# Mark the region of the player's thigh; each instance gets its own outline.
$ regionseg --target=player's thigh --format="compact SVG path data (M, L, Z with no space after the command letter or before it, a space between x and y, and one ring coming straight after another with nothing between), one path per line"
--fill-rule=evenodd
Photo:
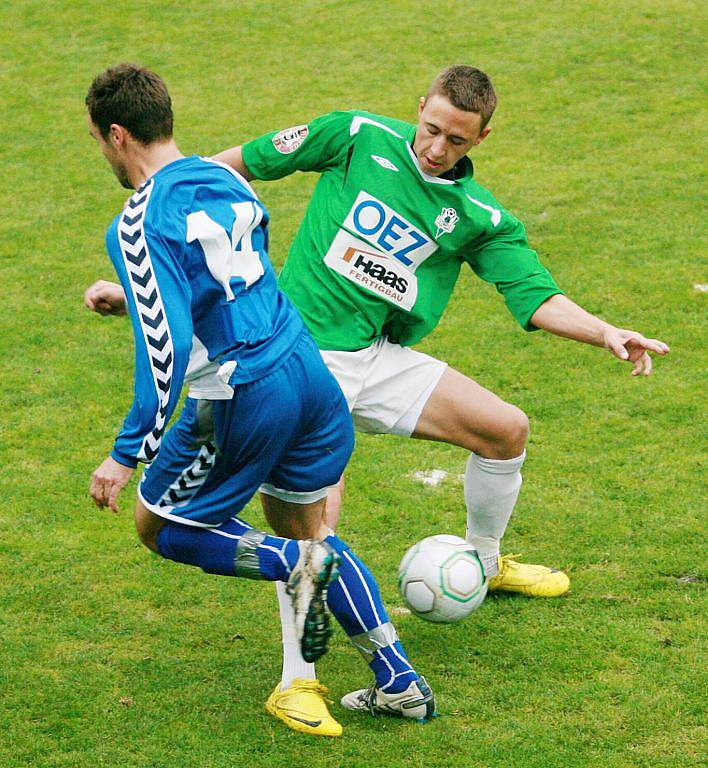
M371 360L375 354L375 344L360 350L349 351L327 350L321 350L320 354L327 368L336 380L344 395L350 412L352 411L365 383L366 373Z
M448 366L424 405L412 437L448 442L491 458L513 458L523 451L528 435L528 419L519 408L506 402L470 378Z

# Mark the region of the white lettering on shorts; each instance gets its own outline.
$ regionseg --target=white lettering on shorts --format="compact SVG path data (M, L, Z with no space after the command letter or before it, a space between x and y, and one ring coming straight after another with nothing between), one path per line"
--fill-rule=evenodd
M309 132L308 125L299 125L281 131L272 137L272 143L277 151L282 154L290 154L299 148Z

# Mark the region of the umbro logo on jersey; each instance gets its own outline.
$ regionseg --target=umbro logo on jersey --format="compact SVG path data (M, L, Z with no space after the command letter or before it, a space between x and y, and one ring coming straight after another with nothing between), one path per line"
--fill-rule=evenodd
M398 172L399 168L386 158L376 155L372 154L371 157L374 160L381 166L386 169Z
M459 220L459 216L454 208L446 208L444 207L434 222L437 228L435 237L438 238L443 234L447 233L448 234L452 233Z

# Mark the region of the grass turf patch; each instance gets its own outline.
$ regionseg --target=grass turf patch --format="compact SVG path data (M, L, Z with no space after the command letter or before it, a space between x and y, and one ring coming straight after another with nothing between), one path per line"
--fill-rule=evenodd
M405 766L699 766L705 718L705 571L702 542L704 296L692 287L706 281L700 196L699 127L705 123L698 70L706 23L694 2L532 3L515 0L500 7L439 3L423 12L419 4L307 2L267 9L261 3L123 3L17 2L2 8L0 157L6 174L0 235L2 376L0 454L5 478L0 519L0 726L0 764L9 768L34 767L288 765ZM262 707L279 676L279 630L272 587L213 577L150 556L136 544L129 513L133 486L122 495L122 516L96 511L86 494L90 473L108 451L132 397L132 346L128 322L92 317L80 304L85 286L112 273L102 248L105 228L126 198L85 130L83 97L94 74L121 60L140 61L165 76L176 107L176 137L184 151L208 153L332 109L360 107L410 120L434 72L453 61L468 61L490 72L501 99L492 134L473 154L479 180L526 223L531 242L570 297L609 320L665 339L674 349L649 380L638 381L605 353L517 329L492 289L465 272L439 328L420 346L526 410L533 422L526 483L507 536L507 548L569 571L573 592L563 600L543 602L496 596L462 624L441 628L399 613L395 577L398 561L411 542L435 532L463 533L464 515L459 480L465 453L449 446L361 435L349 472L342 534L371 564L411 658L435 688L442 717L425 727L333 709L346 727L342 740L316 740L290 732ZM257 188L270 210L273 261L281 265L315 179L300 175ZM319 673L335 697L368 683L368 672L340 632ZM450 478L434 489L420 486L414 471L446 469ZM256 525L264 523L254 503L244 515Z

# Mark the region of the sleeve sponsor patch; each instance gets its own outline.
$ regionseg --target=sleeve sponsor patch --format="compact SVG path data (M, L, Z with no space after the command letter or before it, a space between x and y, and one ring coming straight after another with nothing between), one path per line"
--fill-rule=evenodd
M299 148L309 133L309 129L307 125L300 125L285 129L279 132L272 138L272 142L276 150L282 154L290 154Z

